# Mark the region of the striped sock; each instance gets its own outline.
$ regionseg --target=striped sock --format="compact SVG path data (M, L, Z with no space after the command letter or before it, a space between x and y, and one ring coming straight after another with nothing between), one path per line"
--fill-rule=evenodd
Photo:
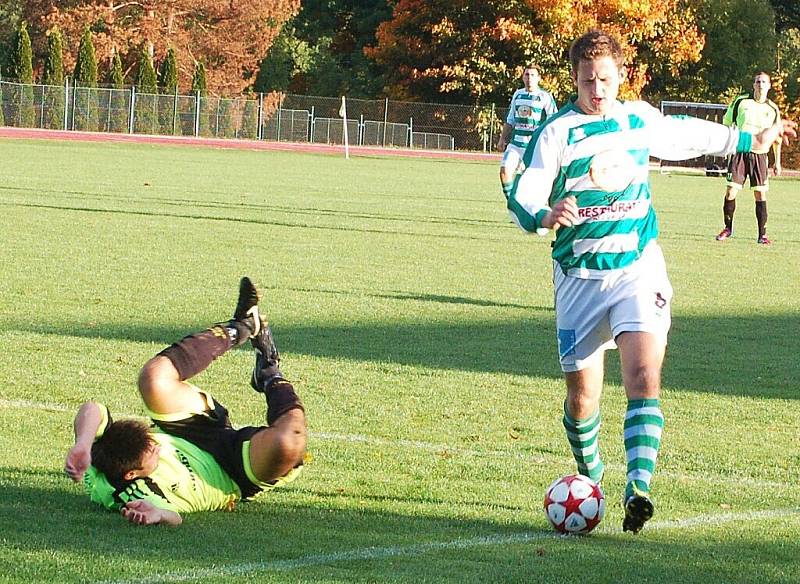
M648 495L650 488L650 482L655 468L664 422L658 399L642 399L638 400L629 400L624 421L624 443L626 452L627 468L627 482L625 492L625 499L634 494Z
M603 478L604 465L601 460L599 448L600 411L596 412L588 418L580 420L573 419L567 411L565 402L563 422L571 448L579 473L590 478L597 483Z

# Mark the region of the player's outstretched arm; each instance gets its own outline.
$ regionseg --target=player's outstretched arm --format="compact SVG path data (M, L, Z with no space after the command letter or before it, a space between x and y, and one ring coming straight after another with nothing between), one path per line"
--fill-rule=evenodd
M93 401L87 401L79 408L73 423L75 442L67 454L64 471L73 481L80 481L91 463L91 448L100 426L106 418L103 407Z
M177 526L182 523L182 517L177 513L172 511L159 508L149 501L143 500L134 500L127 503L120 511L123 517L133 524L142 525L150 525L163 524Z
M769 149L775 143L789 144L791 139L797 138L797 124L790 120L781 120L772 126L763 130L752 137L752 151Z

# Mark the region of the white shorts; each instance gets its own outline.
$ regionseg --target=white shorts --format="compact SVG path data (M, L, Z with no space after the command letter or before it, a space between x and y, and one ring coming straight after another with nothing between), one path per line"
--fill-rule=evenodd
M517 172L521 164L525 149L525 147L521 147L509 142L506 148L501 163L501 168L509 170L513 173L512 174Z
M602 358L605 350L616 348L615 337L624 332L646 332L654 334L666 344L671 322L670 303L674 292L667 276L663 255L659 246L654 241L646 247L638 261L623 270L615 270L603 279L581 279L565 275L558 264L554 262L555 305L559 355L562 372L578 371L595 364Z

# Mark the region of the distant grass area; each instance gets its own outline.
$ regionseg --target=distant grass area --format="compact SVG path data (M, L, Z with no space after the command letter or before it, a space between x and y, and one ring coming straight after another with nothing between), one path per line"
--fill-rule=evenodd
M666 429L654 487L656 515L639 537L621 533L624 460L621 436L625 404L615 352L608 355L601 444L608 469L604 485L609 512L597 532L586 538L554 537L540 508L545 487L574 468L560 421L564 388L556 356L548 239L525 236L507 220L494 164L401 158L342 158L319 155L137 145L0 140L3 180L0 186L0 347L0 493L0 582L159 582L186 581L331 582L790 582L800 573L800 438L800 350L800 251L798 181L773 180L769 198L771 248L758 247L751 193L740 194L734 239L720 244L712 237L720 230L724 181L697 176L653 175L654 196L675 297L663 395ZM240 276L247 274L262 286L286 375L294 381L308 408L312 462L296 483L228 513L190 514L180 528L136 528L95 505L61 473L75 408L87 398L102 400L117 414L143 414L134 383L141 363L178 337L231 316ZM238 424L264 423L264 400L248 388L252 353L236 349L194 380L228 406Z

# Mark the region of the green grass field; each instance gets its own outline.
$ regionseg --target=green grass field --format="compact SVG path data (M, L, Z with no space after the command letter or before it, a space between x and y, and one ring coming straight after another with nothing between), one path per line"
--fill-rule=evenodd
M800 409L800 293L799 182L775 179L769 198L771 248L757 247L752 195L742 192L736 219L736 237L722 244L713 240L721 225L722 180L697 176L653 175L654 197L675 295L663 394L666 427L654 488L656 516L638 537L621 532L624 461L621 436L625 402L615 353L608 354L601 443L608 469L604 485L609 507L604 523L589 537L556 537L540 509L545 488L554 478L575 470L561 424L563 384L556 356L548 239L526 237L507 220L494 164L391 158L342 158L318 155L136 145L0 140L3 180L0 189L0 440L0 582L577 582L800 582ZM134 380L143 361L180 336L229 317L244 273L263 286L285 373L294 381L308 409L312 461L295 484L226 513L189 514L180 528L136 528L91 503L62 473L75 408L87 398L102 400L117 414L142 415ZM195 381L229 407L237 424L263 424L264 400L248 388L252 353L238 349L220 358Z

